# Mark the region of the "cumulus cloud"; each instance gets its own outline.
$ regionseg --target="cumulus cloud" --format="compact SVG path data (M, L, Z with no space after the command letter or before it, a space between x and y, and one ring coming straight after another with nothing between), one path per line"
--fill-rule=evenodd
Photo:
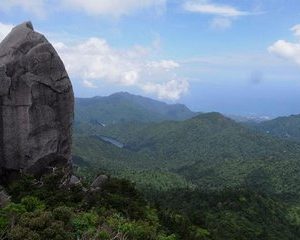
M74 44L65 44L61 42L55 43L54 45L64 61L68 71L73 78L81 79L83 86L90 88L97 88L97 84L101 81L105 81L109 83L124 86L129 86L136 87L145 92L153 94L162 99L173 100L177 100L188 91L189 85L187 80L174 79L175 69L179 68L180 64L173 60L150 61L151 55L151 49L149 48L138 46L125 50L119 50L115 49L108 44L106 40L99 38L91 38L82 42Z
M293 61L300 65L300 43L293 43L283 40L279 40L276 42L271 46L268 49L269 52L275 54L279 56Z
M112 16L119 17L123 15L127 15L139 10L141 10L149 8L153 8L160 11L165 7L166 0L142 0L144 1L138 0L98 0L62 0L62 2L68 9L73 8L84 12L90 15L107 15Z
M176 100L178 99L189 90L189 81L185 80L174 79L167 82L161 84L155 83L145 83L145 84L141 86L144 91L149 93L153 93L157 94L158 98L163 99Z
M299 39L297 42L291 42L283 40L278 40L272 45L268 48L268 50L269 52L278 56L289 60L295 62L295 63L300 65L300 43ZM300 36L300 23L299 25L295 25L295 26L291 28L291 30L296 37Z
M128 86L134 85L138 78L141 67L137 61L137 56L140 56L141 53L137 50L132 49L128 51L119 51L112 49L104 39L96 38L91 38L81 43L66 46L64 43L56 43L55 47L62 57L66 65L66 67L73 75L89 81L96 81L100 79Z
M90 38L80 42L66 44L62 42L54 42L53 45L62 58L69 73L73 79L79 79L84 87L89 88L97 88L99 82L104 81L113 84L136 87L148 93L153 94L162 99L173 100L177 100L189 90L189 84L187 80L181 80L176 77L175 70L180 67L179 63L171 59L167 59L155 61L150 60L152 52L155 52L155 46L150 47L136 46L126 50L118 50L111 47L105 39L97 38ZM10 24L5 24L0 22L0 41L9 33L14 26Z
M2 41L11 30L14 26L10 24L5 24L0 22L0 41Z

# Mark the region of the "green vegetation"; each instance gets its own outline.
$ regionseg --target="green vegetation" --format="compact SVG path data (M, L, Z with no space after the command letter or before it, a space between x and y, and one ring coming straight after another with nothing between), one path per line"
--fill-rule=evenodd
M124 239L131 240L221 240L225 239L238 240L246 240L250 239L257 240L295 240L300 236L299 209L290 209L277 198L249 190L243 189L229 189L221 191L208 192L197 189L176 189L164 192L153 192L151 202L146 201L142 194L136 190L133 184L126 180L111 178L97 191L88 191L82 186L65 187L61 185L63 175L58 170L56 173L43 177L42 184L33 178L26 176L9 186L7 190L12 197L12 202L0 210L0 233L1 239L14 240L48 240L52 239L63 240L83 239L88 240Z
M135 180L135 174L140 175L146 170L159 171L166 176L170 173L178 179L182 179L190 185L196 185L204 189L218 190L230 187L237 187L247 185L267 191L280 194L292 193L296 194L300 193L300 144L277 139L270 136L255 132L217 113L203 114L181 122L174 121L157 123L133 123L117 124L103 128L83 123L80 128L75 129L74 142L74 154L95 167L104 167L113 174ZM102 135L111 137L125 144L125 148L118 148L111 144L105 143L95 136ZM151 181L148 185L153 183L155 186L157 181ZM129 173L133 173L131 178Z
M77 98L75 104L75 122L89 122L98 125L102 123L107 124L136 121L141 122L156 122L166 120L184 120L196 115L185 106L180 104L169 105L152 99L134 95L125 92L121 92L105 97L97 97L85 99L81 98Z
M156 123L145 123L131 122L111 125L104 128L92 124L82 123L75 128L74 143L74 154L82 160L78 162L78 170L84 177L89 169L99 167L115 176L127 178L135 182L138 189L143 192L148 199L157 206L160 221L170 235L174 234L180 239L185 239L189 240L198 239L221 240L226 239L238 240L249 239L259 240L264 239L298 239L300 235L299 228L300 213L299 209L300 189L300 145L296 142L281 140L265 134L254 131L217 113L203 114L181 122L172 121ZM125 148L119 148L101 140L101 136L106 136L117 140L124 144Z
M175 224L176 228L169 227L176 233L183 231L191 225L186 225L187 219L189 223L198 228L200 239L207 239L222 240L226 239L237 240L254 240L299 239L300 233L300 225L293 220L296 218L291 218L289 214L299 217L299 212L293 209L290 213L285 204L281 203L273 197L268 196L264 194L242 188L237 190L228 189L220 191L209 192L205 192L198 190L174 191L162 194L157 204L164 209L162 218L165 224L171 223ZM184 219L181 216L189 216ZM188 237L184 239L194 239Z
M266 121L256 124L249 125L252 127L252 128L265 133L278 137L289 140L298 141L299 143L300 139L300 115L290 115L292 116L284 117L280 117L272 120Z
M86 191L82 186L64 187L61 184L63 175L59 172L43 177L43 184L30 177L24 177L20 180L12 184L7 190L12 197L12 202L0 210L0 233L1 239L16 240L62 240L83 239L87 240L92 239L103 240L107 239L158 240L174 240L179 239L175 235L169 234L166 228L161 224L158 213L158 210L148 204L143 197L134 187L129 181L111 178L97 191Z
M41 182L27 176L9 186L7 190L12 197L12 202L0 210L0 239L14 240L29 239L78 239L159 240L294 240L300 238L300 144L271 136L285 137L286 129L290 126L289 139L297 140L297 116L291 121L284 118L279 128L277 119L272 127L257 131L237 123L217 113L202 114L197 116L182 106L165 104L125 93L119 93L106 98L77 99L77 115L73 139L73 158L76 173L82 178L83 186L62 187L62 175L59 171L54 174L43 177ZM89 184L99 173L110 175L109 180L97 191L89 191ZM124 147L116 146L101 138L108 137L123 143ZM260 133L268 130L271 134ZM109 124L104 127L102 123Z

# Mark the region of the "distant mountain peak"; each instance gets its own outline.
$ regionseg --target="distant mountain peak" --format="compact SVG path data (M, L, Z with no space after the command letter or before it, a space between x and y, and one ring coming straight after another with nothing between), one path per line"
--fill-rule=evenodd
M132 94L128 92L124 91L120 91L122 92L117 92L110 95L107 97L118 96L137 96L139 95Z
M209 112L207 113L201 113L191 119L207 120L210 121L221 121L234 122L233 120L225 116L218 112Z
M122 122L157 122L169 120L185 120L194 117L197 113L192 112L188 107L183 104L170 104L150 98L132 94L127 92L118 92L105 97L83 98L76 98L76 112L75 117L77 122L99 122L107 124Z

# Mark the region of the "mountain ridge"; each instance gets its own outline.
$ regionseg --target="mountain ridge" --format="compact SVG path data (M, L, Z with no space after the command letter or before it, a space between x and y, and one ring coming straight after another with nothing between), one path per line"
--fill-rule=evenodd
M184 120L197 115L183 104L167 104L167 103L138 95L134 95L127 92L118 92L104 97L98 96L91 98L75 98L75 120L78 122L90 122L97 121L106 124L135 121L144 122L157 122L167 120Z
M296 115L294 115L279 117L272 120L266 121L260 123L248 125L252 128L258 131L266 133L270 135L288 140L296 141L300 142L300 114Z

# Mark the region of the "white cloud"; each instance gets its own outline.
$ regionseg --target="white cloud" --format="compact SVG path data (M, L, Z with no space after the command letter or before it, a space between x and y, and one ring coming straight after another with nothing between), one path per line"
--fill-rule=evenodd
M66 68L74 75L83 79L90 81L104 80L129 86L134 85L138 77L138 74L140 67L136 60L136 56L132 57L134 50L126 51L117 51L110 47L104 39L96 38L91 38L83 42L71 46L60 43L56 43L55 46L66 64ZM135 54L139 55L138 50Z
M153 93L157 94L158 98L163 99L176 100L178 99L189 90L189 82L186 80L178 80L174 79L162 84L154 83L147 83L143 85L142 84L142 88L145 92L149 93Z
M98 88L94 83L88 80L84 79L83 81L83 85L88 88Z
M205 0L190 0L192 1L188 1L184 4L184 8L186 11L204 14L208 14L225 17L235 17L249 15L252 13L246 11L242 11L234 7L227 5L215 4L209 1Z
M274 54L278 56L286 59L291 60L295 62L300 65L300 43L294 43L288 42L284 40L279 40L276 42L271 46L268 49L269 52Z
M286 41L284 40L278 40L272 45L268 48L268 50L269 52L278 56L289 60L295 62L295 63L300 65L300 41L295 43ZM291 28L295 36L300 36L300 23L299 25L295 25L295 26Z
M55 10L62 9L70 11L75 10L81 11L89 15L95 15L110 16L119 17L124 15L128 15L137 11L151 8L159 12L163 11L165 7L167 0L101 0L38 0L0 0L0 10L7 11L16 8L20 8L25 11L33 13L40 17L45 17L47 12L50 10Z
M5 11L18 7L28 12L31 12L40 17L44 17L46 12L45 10L46 2L48 1L42 0L1 0L0 3L0 10L4 10Z
M123 81L120 82L124 85L128 85L129 86L134 85L138 82L139 76L139 75L138 71L132 70L131 70L127 72L124 72L123 77Z
M300 24L298 24L294 26L291 28L291 31L293 31L295 36L299 36L300 38Z
M160 69L164 70L169 71L176 68L180 67L180 64L172 60L163 60L159 61L154 61L148 64L149 67L156 69Z
M211 21L210 26L214 29L224 30L230 28L232 24L233 20L235 20L239 17L243 17L244 16L262 14L262 12L257 12L243 11L233 6L229 5L221 4L217 4L210 0L186 0L184 4L183 5L183 9L189 12L190 12L215 16L215 18Z
M53 44L62 58L70 75L74 79L81 79L83 86L90 88L96 88L98 83L102 81L123 86L127 86L136 87L148 93L154 94L161 99L176 100L188 91L189 85L186 80L171 80L177 74L173 71L181 65L173 60L150 61L151 57L151 48L136 46L127 50L117 50L111 47L104 39L96 38L91 38L82 42L74 44L65 44L61 42Z
M10 24L5 24L0 22L0 41L2 41L11 30L14 26Z
M127 50L118 50L111 47L106 40L99 38L91 38L81 42L73 43L54 42L54 46L63 60L68 71L72 79L79 79L84 87L91 88L98 88L98 83L104 81L113 84L136 87L148 93L154 94L162 99L173 100L177 100L188 91L189 85L188 80L171 80L177 74L173 71L180 67L180 64L171 59L167 60L151 61L151 53L156 51L156 46L149 47L135 46ZM14 26L10 24L5 24L0 22L0 41L11 31Z
M144 1L138 0L62 0L62 2L68 9L72 8L83 11L90 15L108 15L118 17L130 14L136 11L148 8L155 8L156 10L160 10L165 7L166 0L142 0Z
M225 30L231 27L232 23L232 21L231 20L227 18L223 18L217 17L218 18L214 18L211 23L211 27L214 29L223 30Z

